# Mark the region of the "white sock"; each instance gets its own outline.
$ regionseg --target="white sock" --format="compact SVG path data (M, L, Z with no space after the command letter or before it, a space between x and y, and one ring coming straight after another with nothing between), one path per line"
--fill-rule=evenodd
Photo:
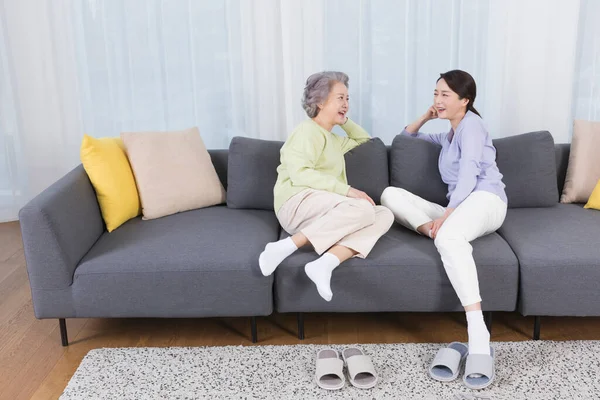
M333 295L330 286L331 275L333 271L340 263L339 259L334 255L330 253L325 253L318 259L305 265L305 271L307 276L316 284L319 295L327 301L331 301Z
M471 311L466 312L468 327L468 335L469 341L468 345L470 354L490 354L490 335L484 321L483 314L481 310Z
M259 255L259 266L264 276L268 276L271 275L282 261L296 251L298 248L290 236L288 238L280 240L276 242L269 243L265 246L265 250Z

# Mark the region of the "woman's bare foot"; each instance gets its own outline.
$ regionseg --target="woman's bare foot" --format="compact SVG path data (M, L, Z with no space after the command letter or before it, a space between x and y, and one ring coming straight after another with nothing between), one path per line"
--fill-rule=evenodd
M431 237L430 232L433 226L433 221L431 221L422 225L417 228L417 231L425 236L432 238Z

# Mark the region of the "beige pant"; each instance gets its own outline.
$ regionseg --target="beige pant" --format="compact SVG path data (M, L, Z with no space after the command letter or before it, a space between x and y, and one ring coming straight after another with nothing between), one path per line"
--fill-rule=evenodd
M350 198L332 192L310 189L306 189L287 200L279 210L277 217L284 230L292 235L300 232L304 234L313 246L316 252L320 255L336 244L349 248L357 252L357 257L364 258L368 255L379 238L389 230L394 221L394 216L390 210L382 206L373 206L367 200Z

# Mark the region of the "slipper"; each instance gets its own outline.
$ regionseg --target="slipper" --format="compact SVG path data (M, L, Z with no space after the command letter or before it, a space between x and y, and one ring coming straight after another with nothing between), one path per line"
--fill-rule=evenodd
M342 356L347 365L350 383L357 388L366 389L374 387L377 382L378 378L371 360L370 357L366 356L360 349L352 347L343 349Z
M447 347L439 349L430 366L429 375L434 379L443 382L449 382L455 380L458 376L461 366L468 354L468 348L465 344L458 342L452 342Z
M465 372L463 378L464 384L470 389L476 390L488 387L493 381L495 376L494 359L494 349L490 345L490 355L480 354L469 354L467 357Z
M343 361L340 359L337 351L333 349L322 349L317 354L315 379L318 386L327 390L339 390L345 385L345 378L343 372Z
M460 392L455 394L454 399L455 400L491 400L491 397L484 395L465 393Z

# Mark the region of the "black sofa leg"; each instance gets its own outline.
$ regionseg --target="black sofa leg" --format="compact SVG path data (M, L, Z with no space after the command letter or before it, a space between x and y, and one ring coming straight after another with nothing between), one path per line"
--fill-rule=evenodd
M64 318L60 318L62 319L59 319L59 322L61 337L62 346L68 346L68 340L67 331L66 322Z
M491 336L492 330L492 319L493 313L490 311L484 313L484 318L486 326Z
M299 312L297 314L298 335L298 339L303 340L304 340L304 322L303 313Z
M257 317L253 316L251 318L251 329L252 343L257 343L257 327L256 318Z
M540 332L541 318L540 316L536 316L534 320L534 327L533 340L540 340Z

